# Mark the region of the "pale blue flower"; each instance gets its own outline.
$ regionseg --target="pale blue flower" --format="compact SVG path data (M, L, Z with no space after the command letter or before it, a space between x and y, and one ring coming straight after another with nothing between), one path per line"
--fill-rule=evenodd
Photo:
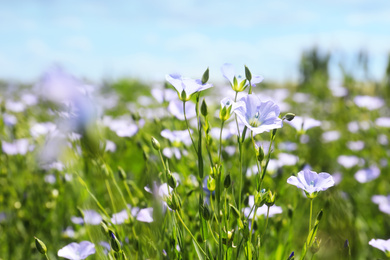
M179 143L183 142L186 145L190 145L191 143L190 134L189 136L188 130L178 130L172 131L168 129L165 129L160 132L161 136L167 139L171 142L175 144L175 143ZM192 130L191 131L192 133Z
M72 218L71 216L71 221L75 224L83 224L85 223L91 225L98 225L101 223L102 219L101 215L97 212L93 210L83 210L83 213L84 217L82 218L73 216Z
M354 99L355 104L359 107L361 107L365 108L369 110L374 110L378 109L384 105L385 105L385 101L382 98L369 96L356 96Z
M251 209L254 205L254 196L252 195L250 195L248 201L248 205L249 207L244 208L244 215L249 219L253 219L254 214L254 210L251 212ZM277 214L281 214L283 211L281 207L274 205L269 208L269 217L271 217ZM259 207L256 212L256 217L258 217L262 215L266 216L267 215L268 207L267 205L262 205L264 206ZM251 213L249 216L250 211Z
M314 198L317 196L318 192L323 191L335 185L335 183L332 176L328 173L322 172L318 174L317 173L306 168L298 173L298 177L292 176L287 179L287 183L294 185L299 188L305 191L308 198Z
M180 75L176 74L169 74L171 75L166 75L166 79L176 90L180 99L183 101L187 101L191 98L192 94L199 92L212 87L213 85L208 83L204 84L202 84L201 80L197 79L196 80L188 78L184 78ZM184 97L183 95L184 92Z
M385 253L389 258L390 256L390 239L386 240L380 239L371 239L368 244L376 248L381 250L381 251L385 252Z
M305 117L295 116L293 120L291 121L287 121L287 123L294 127L297 131L302 131L304 132L311 128L320 126L321 124L321 122L315 119L309 117Z
M92 243L88 241L83 241L79 243L80 244L74 242L69 244L58 251L58 256L61 257L72 260L81 260L86 258L90 255L95 254L95 245Z
M379 210L385 213L390 215L390 195L386 196L380 195L374 195L372 198L372 200L374 203L379 205Z
M183 102L177 99L171 101L170 102L167 109L168 109L169 112L178 119L182 121L186 120L185 119L184 113ZM185 103L186 115L187 119L190 119L195 117L196 115L196 111L195 104L191 102L187 102Z
M379 168L377 166L373 165L371 167L359 170L360 171L356 172L354 176L357 181L361 183L365 183L373 180L379 177L380 173L381 173Z
M257 96L253 94L249 94L240 99L240 101L243 101L245 105L244 107L240 107L234 110L241 122L245 124L247 128L253 131L254 135L258 134L278 128L282 128L282 121L279 117L280 111L279 107L273 102L271 101L262 102Z

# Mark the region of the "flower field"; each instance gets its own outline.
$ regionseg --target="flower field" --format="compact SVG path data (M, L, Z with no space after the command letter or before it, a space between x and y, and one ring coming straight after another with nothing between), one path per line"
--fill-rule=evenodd
M344 70L343 79L332 80L325 69L310 59L301 65L302 79L299 83L273 83L253 68L225 63L219 70L200 68L198 80L171 73L158 83L149 84L127 79L97 84L76 77L56 66L45 72L39 80L30 85L1 83L0 220L0 259L286 259L384 259L390 256L390 186L389 178L390 100L390 68L384 81L355 78ZM216 84L209 79L210 75L221 78Z

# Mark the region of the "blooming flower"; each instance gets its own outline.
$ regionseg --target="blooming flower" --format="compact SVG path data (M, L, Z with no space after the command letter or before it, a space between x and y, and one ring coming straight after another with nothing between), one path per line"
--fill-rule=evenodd
M234 91L235 91L239 92L244 90L248 85L245 79L239 82L238 79L240 79L240 76L236 77L235 75L235 71L233 65L229 63L225 63L221 68L221 71L224 77L229 80L230 83ZM256 75L252 75L251 83L250 81L251 86L256 87L256 84L260 83L265 79L261 76Z
M287 183L294 185L299 188L305 191L306 196L311 199L317 196L318 192L323 191L335 185L335 183L332 176L328 173L322 172L318 174L317 173L306 168L298 173L298 177L292 176L287 179Z
M190 135L189 134L187 130L182 130L170 131L169 129L165 129L161 131L161 136L167 139L171 142L173 143L177 142L178 143L182 142L186 145L190 145L191 143Z
M69 244L58 251L58 256L61 257L72 260L81 260L86 258L90 255L95 254L95 245L92 243L88 241L83 241L79 243L80 244L74 242Z
M379 205L379 210L385 213L390 215L390 195L386 196L380 195L374 195L372 198L372 200L374 203Z
M363 107L369 110L374 110L378 109L384 105L385 103L383 99L378 97L366 96L356 96L354 99L355 104L359 107Z
M321 122L312 118L306 117L295 116L293 120L291 121L287 121L287 123L294 127L297 131L302 131L304 132L311 128L316 127L321 125Z
M2 141L2 148L3 152L9 155L17 155L15 154L25 155L29 149L29 144L28 139L19 139L15 140L13 141L15 142L9 143L5 141Z
M364 160L356 156L352 155L348 156L349 155L340 155L337 160L337 162L341 165L346 168L351 168L359 164L365 163L364 162Z
M175 74L169 74L171 75L166 75L166 79L176 90L181 101L188 101L194 93L199 92L212 87L213 85L208 83L204 84L203 85L200 79L195 80L187 78L183 78L182 76Z
M390 117L379 117L381 118L377 118L375 121L375 124L380 127L384 127L389 128L390 126Z
M245 105L243 101L235 102L231 99L229 98L225 98L221 100L221 107L219 117L220 115L220 119L224 121L230 118L230 116L236 109L240 107L244 107Z
M280 109L274 102L270 101L262 102L257 96L253 94L248 94L239 100L245 102L245 106L237 108L234 112L236 113L241 122L245 124L252 132L253 130L254 135L259 134L263 132L282 127L282 120L278 117L280 113Z
M83 210L83 212L84 218L78 217L74 217L76 216L71 217L71 221L75 224L82 224L84 223L92 225L98 225L101 223L102 219L101 215L95 211L93 210Z
M369 241L369 245L370 245L381 250L381 251L385 252L386 256L390 257L390 239L386 240L380 239L372 239Z
M354 176L357 181L361 183L365 183L375 179L380 176L380 170L379 168L375 166L371 166L371 167L359 170L360 171L356 172Z

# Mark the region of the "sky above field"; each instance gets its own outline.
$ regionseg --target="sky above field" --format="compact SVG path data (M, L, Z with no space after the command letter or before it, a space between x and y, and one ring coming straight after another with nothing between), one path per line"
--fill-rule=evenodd
M135 77L147 80L164 80L165 74L175 72L190 77L200 77L205 69L210 66L211 79L222 80L219 67L226 62L233 63L241 74L245 63L253 72L273 81L295 80L298 76L298 66L302 51L317 45L323 51L331 51L335 54L331 61L332 67L331 72L334 77L340 76L337 64L342 63L348 71L354 71L354 54L363 49L369 53L370 76L379 80L383 75L390 48L390 1L360 0L279 1L191 0L93 1L68 0L64 1L41 0L29 1L2 1L0 11L0 78L28 81L35 80L50 66L60 65L74 74L94 80Z

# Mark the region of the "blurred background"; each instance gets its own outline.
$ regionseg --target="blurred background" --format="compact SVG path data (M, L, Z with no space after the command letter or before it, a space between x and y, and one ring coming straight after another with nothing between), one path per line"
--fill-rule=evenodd
M105 1L57 1L34 0L30 1L3 1L0 13L0 68L0 78L21 81L35 81L50 65L59 64L75 75L97 81L103 79L115 79L123 77L132 77L148 80L163 80L166 73L179 72L190 77L198 77L208 65L211 69L211 79L220 81L219 67L226 62L240 65L246 64L270 81L299 80L298 66L302 57L302 53L315 47L325 55L329 54L329 72L331 77L340 78L342 74L340 66L358 76L379 80L383 78L388 58L390 38L390 5L388 1L374 0L370 1L362 0L292 1L244 1L238 2L233 0L213 1L200 0L166 1L149 0L141 1L129 1L119 0L114 3ZM357 59L365 64L366 70L356 69Z

